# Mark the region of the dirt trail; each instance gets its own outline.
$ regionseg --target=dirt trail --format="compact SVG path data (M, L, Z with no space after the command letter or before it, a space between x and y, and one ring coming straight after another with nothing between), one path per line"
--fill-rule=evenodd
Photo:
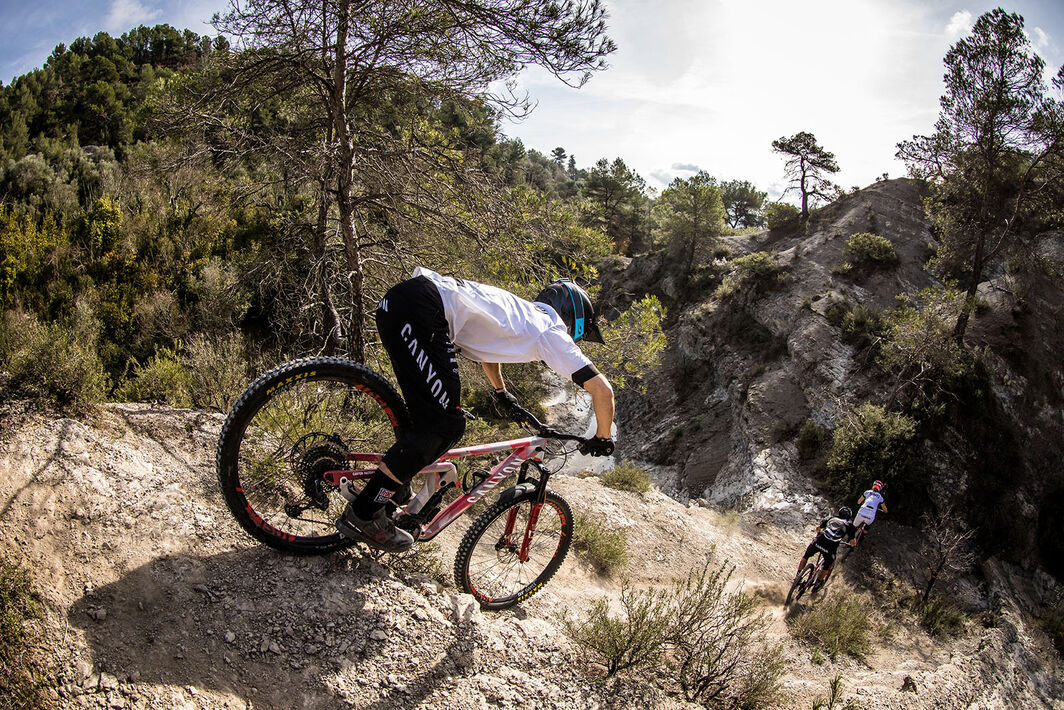
M623 680L602 687L580 670L579 655L559 629L558 615L578 611L599 594L617 595L620 580L600 578L573 554L545 590L512 611L485 615L466 597L424 575L400 571L355 549L328 557L300 558L280 554L256 544L234 524L218 494L214 474L214 449L222 417L141 405L109 405L88 420L32 418L0 428L0 535L5 554L31 567L50 611L41 631L58 676L53 698L63 708L502 708L685 707L650 684ZM781 602L807 531L800 527L782 528L756 514L740 516L677 502L655 490L643 496L607 489L597 480L557 474L554 484L577 512L603 516L609 526L628 530L632 583L643 586L667 583L707 556L736 565L735 582L757 595L772 620L767 639L782 646L793 663L785 684L795 708L808 708L837 672L862 707L947 708L1064 707L1053 695L1061 677L1016 614L990 630L971 623L962 637L942 644L903 623L864 660L813 665L811 652L788 635ZM439 540L442 563L449 572L463 520ZM842 573L832 583L834 593L844 593L850 584ZM917 692L900 690L907 676Z

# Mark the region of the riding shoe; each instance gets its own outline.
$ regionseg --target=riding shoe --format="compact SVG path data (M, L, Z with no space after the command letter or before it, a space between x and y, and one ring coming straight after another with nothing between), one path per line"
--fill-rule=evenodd
M410 548L414 541L414 537L404 530L398 529L382 508L378 510L370 520L363 520L355 515L349 503L343 514L336 522L336 528L343 535L387 552L401 552Z

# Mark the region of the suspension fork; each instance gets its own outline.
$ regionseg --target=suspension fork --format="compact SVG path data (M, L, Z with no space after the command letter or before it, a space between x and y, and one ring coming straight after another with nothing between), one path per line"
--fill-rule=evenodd
M523 464L519 475L519 484L524 482L527 478L527 466L534 465L540 474L537 484L535 501L531 504L528 520L526 524L522 543L517 553L519 558L523 563L529 560L528 550L535 532L542 506L545 500L546 491L551 472L545 468L538 459L530 459ZM511 541L516 521L517 508L509 510L505 533L506 539Z

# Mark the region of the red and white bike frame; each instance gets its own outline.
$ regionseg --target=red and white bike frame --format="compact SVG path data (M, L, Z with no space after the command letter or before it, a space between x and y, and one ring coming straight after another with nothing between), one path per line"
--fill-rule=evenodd
M435 462L418 472L427 475L422 489L403 509L415 514L429 497L444 483L449 481L457 484L457 470L450 460L510 451L509 455L492 469L488 476L469 491L448 505L423 526L415 540L429 541L505 479L518 472L522 464L529 460L541 461L539 453L546 442L545 438L536 436L482 445L456 448L447 451ZM371 465L363 468L325 471L323 477L329 484L337 486L342 493L349 495L347 482L369 479L384 455L377 453L356 453L347 454L348 460ZM527 550L536 525L541 504L537 502L532 505L519 553L522 560L527 559ZM510 509L505 532L508 537L512 534L516 519L516 509Z

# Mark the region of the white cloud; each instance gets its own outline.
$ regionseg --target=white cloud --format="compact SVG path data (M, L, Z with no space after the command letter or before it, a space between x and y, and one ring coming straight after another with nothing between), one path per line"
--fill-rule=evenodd
M972 13L967 10L962 10L955 13L951 18L946 28L946 34L951 40L955 40L969 33L973 24Z
M119 34L141 24L145 24L154 20L160 16L161 12L158 8L148 8L138 0L113 0L105 22L105 27L111 34Z
M1033 27L1030 32L1030 38L1036 49L1044 51L1050 47L1051 42L1048 34L1041 27Z

